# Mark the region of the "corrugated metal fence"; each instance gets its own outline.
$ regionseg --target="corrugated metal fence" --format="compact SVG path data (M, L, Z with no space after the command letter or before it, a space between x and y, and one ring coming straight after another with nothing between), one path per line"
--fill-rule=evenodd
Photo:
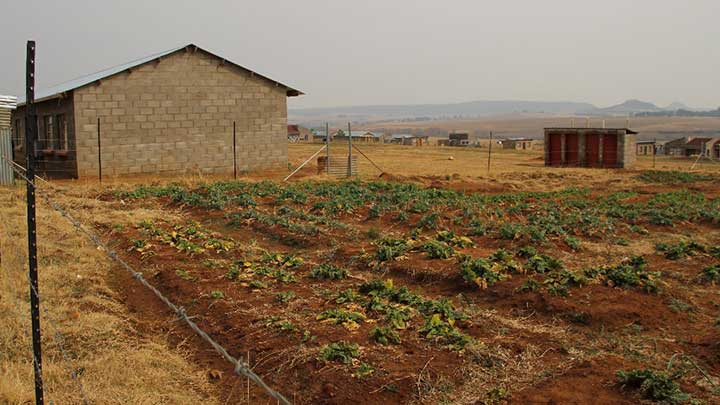
M12 159L12 153L11 132L10 128L0 128L0 156L3 156L0 159L0 185L12 185L14 181L14 174L10 162Z

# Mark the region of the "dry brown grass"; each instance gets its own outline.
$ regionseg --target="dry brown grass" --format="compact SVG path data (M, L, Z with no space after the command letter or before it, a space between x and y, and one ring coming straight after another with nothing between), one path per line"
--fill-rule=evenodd
M213 389L207 381L203 371L190 364L185 353L169 347L163 336L142 335L135 327L137 323L108 285L108 273L120 270L82 236L75 232L70 224L41 202L38 207L39 264L42 316L44 371L46 400L61 404L82 403L79 388L71 378L71 370L79 370L80 380L91 403L146 404L170 403L178 404L217 403ZM0 191L0 265L0 404L24 404L33 402L33 381L26 258L26 229L23 187ZM57 332L62 335L69 361L65 360L53 335Z
M591 169L587 168L550 168L544 166L543 152L539 150L524 152L493 148L489 173L487 168L488 148L466 148L427 146L419 147L384 144L357 144L357 146L385 172L392 175L407 177L421 176L454 177L469 180L503 184L524 189L549 189L571 185L589 185L593 183L622 182L637 174L637 170L653 170L653 160L651 156L640 156L632 170ZM319 143L296 143L289 146L289 161L293 167L297 167L321 147ZM656 170L675 170L690 171L695 160L693 159L658 156L654 165ZM381 173L362 156L358 156L360 176L364 178L376 178ZM705 172L720 173L720 162L701 159L693 170ZM331 155L345 158L348 148L346 143L334 142L331 146ZM302 177L325 177L316 175L317 169L315 162L311 162L300 173Z

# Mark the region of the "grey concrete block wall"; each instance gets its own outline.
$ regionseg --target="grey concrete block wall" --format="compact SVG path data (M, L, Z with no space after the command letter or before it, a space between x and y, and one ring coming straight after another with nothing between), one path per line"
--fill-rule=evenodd
M254 170L283 167L287 166L287 89L268 80L243 70L201 51L188 50L175 53L158 60L74 90L74 104L79 177L96 176L98 169L97 142L97 121L99 117L102 148L103 174L124 175L147 173L173 174L233 172L232 125L236 122L237 158L239 170Z

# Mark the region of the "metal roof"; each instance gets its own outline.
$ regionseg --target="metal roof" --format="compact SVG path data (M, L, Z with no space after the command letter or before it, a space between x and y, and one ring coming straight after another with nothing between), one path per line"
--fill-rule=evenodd
M13 96L10 96L0 95L0 108L13 109L15 109L17 104L17 98Z
M624 130L628 134L637 134L639 133L628 128L600 128L592 127L594 128L576 127L548 127L544 130L559 130L576 131L580 130L587 131L611 131Z
M197 46L193 44L189 44L138 59L84 76L79 77L45 89L37 90L35 94L35 100L40 101L61 96L64 93L79 88L97 81L139 66L159 59L185 49L191 49L201 51L214 57L231 64L236 67L249 72L287 89L287 97L303 95L304 93L284 84L264 76ZM23 105L26 97L22 96L18 101L18 105Z

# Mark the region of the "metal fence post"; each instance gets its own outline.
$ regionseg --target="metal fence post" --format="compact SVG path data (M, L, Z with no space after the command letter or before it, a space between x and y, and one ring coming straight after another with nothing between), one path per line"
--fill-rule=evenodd
M27 214L28 236L28 256L30 291L30 297L33 351L34 376L36 405L44 404L42 369L39 290L38 283L37 256L36 211L35 180L35 143L37 136L37 120L34 102L35 72L35 53L36 47L34 41L27 41L26 75L26 148L27 166L26 170L27 184Z

